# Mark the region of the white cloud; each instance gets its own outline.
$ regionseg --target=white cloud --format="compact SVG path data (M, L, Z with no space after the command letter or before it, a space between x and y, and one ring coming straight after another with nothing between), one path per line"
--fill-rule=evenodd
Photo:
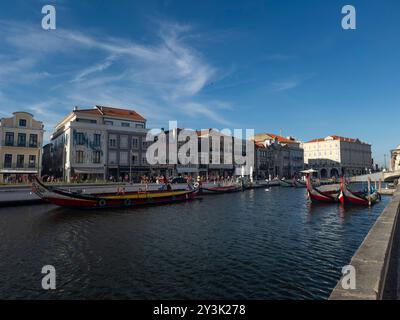
M7 80L9 85L20 85L33 80L38 80L35 85L41 85L40 80L51 78L50 84L42 84L42 92L30 93L34 101L53 101L55 106L47 106L57 108L57 104L70 106L84 104L114 104L122 107L126 106L140 109L148 119L172 117L179 120L181 109L176 105L184 105L188 108L202 106L192 111L198 115L221 124L221 119L227 116L219 117L216 111L203 106L209 104L198 95L207 83L220 77L216 68L206 61L202 54L185 41L191 30L189 26L167 23L160 23L160 32L153 43L142 44L131 40L92 34L63 29L58 29L53 32L44 31L36 26L0 20L0 44L13 54L0 54L0 80ZM8 98L17 100L22 98L17 96ZM23 102L29 101L27 97L23 97ZM52 98L47 98L50 93Z

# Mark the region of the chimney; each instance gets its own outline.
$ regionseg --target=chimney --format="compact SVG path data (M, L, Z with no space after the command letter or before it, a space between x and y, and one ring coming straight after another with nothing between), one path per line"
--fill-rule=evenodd
M78 106L74 106L73 111L75 111L79 110L79 107Z

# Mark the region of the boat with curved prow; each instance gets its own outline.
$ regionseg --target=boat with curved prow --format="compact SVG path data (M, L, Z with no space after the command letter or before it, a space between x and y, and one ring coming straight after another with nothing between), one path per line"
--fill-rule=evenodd
M344 178L342 176L340 186L341 192L340 190L339 200L342 204L347 205L345 204L355 205L370 206L380 201L381 197L379 193L371 187L370 180L368 183L367 191L363 192L355 192L350 190Z
M314 202L335 203L339 201L338 198L339 198L340 190L336 190L336 189L324 191L321 190L316 187L314 187L311 180L311 176L308 174L306 178L306 184L308 196L311 201Z
M114 193L83 194L53 187L47 186L40 181L37 177L34 177L34 181L32 183L32 191L42 199L53 204L64 207L88 209L95 208L135 207L138 206L161 204L166 204L191 200L195 198L198 193L198 189L195 189L189 186L189 190L164 190L144 191L124 192L123 188Z

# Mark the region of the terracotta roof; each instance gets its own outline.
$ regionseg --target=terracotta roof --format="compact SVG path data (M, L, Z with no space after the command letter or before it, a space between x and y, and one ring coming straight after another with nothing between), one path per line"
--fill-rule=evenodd
M305 143L321 142L325 141L329 141L328 137L329 138L332 138L333 140L349 142L354 143L368 144L364 142L363 142L356 138L351 138L334 135L323 138L319 138L311 140Z
M138 121L145 121L145 118L143 117L135 111L134 110L117 108L105 106L101 106L97 105L95 108L91 109L78 109L73 111L76 113L81 113L97 115L109 116L110 117L120 118Z
M261 142L260 141L256 141L255 143L255 147L258 149L266 149L265 145Z
M278 142L280 143L293 144L298 143L297 141L286 138L282 136L270 133L266 133L262 134L257 134L254 136L254 140L257 142L258 141L263 141L269 139L273 139L277 138Z

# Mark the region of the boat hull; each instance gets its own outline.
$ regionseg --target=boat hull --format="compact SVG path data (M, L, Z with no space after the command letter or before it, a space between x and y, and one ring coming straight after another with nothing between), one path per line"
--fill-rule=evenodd
M347 186L347 185L342 178L341 185L341 191L339 197L339 201L344 205L353 205L366 206L370 206L380 201L380 195L377 191L370 193L372 194L359 193L351 191Z
M104 194L80 194L56 188L47 187L36 178L32 185L32 189L39 197L48 202L63 207L88 209L93 208L133 207L156 204L165 204L186 201L194 199L198 193L198 189L182 190L148 191L130 192L125 194L123 191L118 192L114 194L110 193Z
M308 175L306 182L307 191L309 199L313 202L326 203L337 203L338 201L339 194L340 190L336 190L322 191L312 185L311 179Z

